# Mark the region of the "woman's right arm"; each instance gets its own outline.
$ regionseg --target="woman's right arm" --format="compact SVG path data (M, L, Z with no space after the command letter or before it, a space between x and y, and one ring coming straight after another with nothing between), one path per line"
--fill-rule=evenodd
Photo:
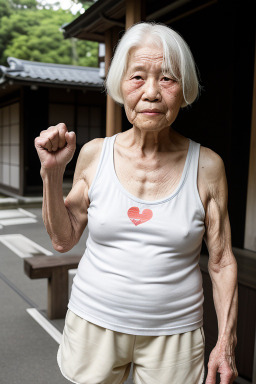
M66 166L71 160L74 154L76 147L76 140L74 132L68 132L65 124L61 123L40 133L40 136L35 139L35 145L41 164L41 175L43 182L43 217L44 223L53 245L54 249L61 253L69 251L79 240L87 224L88 194L88 187L84 175L85 164L91 161L88 155L85 163L84 159L84 151L82 150L79 156L76 168L73 186L64 203L62 189L63 177Z

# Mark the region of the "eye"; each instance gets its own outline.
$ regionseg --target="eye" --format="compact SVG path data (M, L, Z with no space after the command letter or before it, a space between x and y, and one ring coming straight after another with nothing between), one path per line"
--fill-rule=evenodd
M137 80L142 80L142 77L139 75L134 76L132 79Z
M161 80L165 82L172 81L172 82L175 81L175 80L169 77L165 76L164 77L163 76Z

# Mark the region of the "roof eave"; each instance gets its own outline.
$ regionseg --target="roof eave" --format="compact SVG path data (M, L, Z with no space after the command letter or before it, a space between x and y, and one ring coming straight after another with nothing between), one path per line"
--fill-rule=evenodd
M0 83L2 85L11 82L11 85L15 84L32 86L30 85L45 86L43 87L51 86L55 87L81 89L83 88L87 90L100 90L104 88L103 81L101 85L97 84L92 84L63 82L47 80L43 81L39 79L28 79L16 77L9 76L5 76L4 81L1 81L3 79L0 79Z
M81 15L70 23L62 27L63 33L65 39L67 38L76 37L80 34L82 29L84 30L86 25L91 23L93 20L98 19L102 17L101 15L104 11L108 9L111 3L115 4L124 2L122 0L99 0L89 8ZM88 36L88 40L99 41L104 41L104 35L98 34L90 34L89 32Z

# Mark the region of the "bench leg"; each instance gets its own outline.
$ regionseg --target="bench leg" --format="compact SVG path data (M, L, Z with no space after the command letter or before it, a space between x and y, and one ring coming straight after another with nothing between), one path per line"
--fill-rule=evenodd
M48 306L47 313L49 319L55 319L64 318L66 314L67 310L68 300L68 270L60 268L52 272L52 276L48 280Z

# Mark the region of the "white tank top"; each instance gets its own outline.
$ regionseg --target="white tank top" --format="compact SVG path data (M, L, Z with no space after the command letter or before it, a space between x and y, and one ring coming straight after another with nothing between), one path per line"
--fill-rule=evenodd
M88 226L89 232L85 252L81 260L73 282L72 291L68 307L79 316L99 326L116 331L136 335L169 335L191 331L203 326L203 300L202 277L198 262L204 233L204 209L197 189L197 175L200 144L190 140L188 153L182 175L178 186L168 197L155 201L142 200L128 192L122 185L117 177L114 167L113 152L116 135L104 139L102 150L95 177L89 190Z

